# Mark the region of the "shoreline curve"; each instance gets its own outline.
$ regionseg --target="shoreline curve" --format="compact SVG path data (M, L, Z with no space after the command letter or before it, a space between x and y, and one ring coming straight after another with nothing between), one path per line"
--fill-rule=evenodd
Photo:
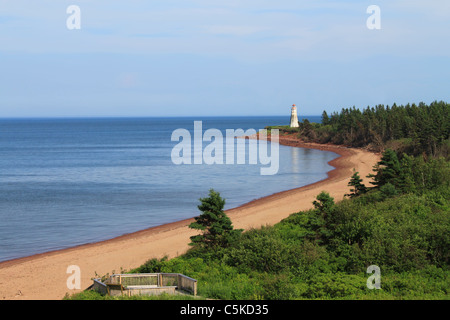
M195 219L190 218L122 235L110 239L42 253L20 258L0 262L0 299L18 300L47 300L62 299L66 293L70 294L82 291L90 285L94 276L136 268L152 258L161 258L165 256L172 258L185 252L189 247L189 237L198 233L187 226ZM365 177L372 171L372 167L379 161L380 155L361 149L333 145L303 142L292 135L283 135L278 138L281 145L335 152L339 156L327 163L335 168L327 172L327 178L308 185L280 192L251 201L238 207L226 210L235 228L249 229L274 224L296 212L312 208L312 202L322 190L329 192L337 201L341 200L348 191L347 183L354 169L359 172L361 177ZM67 280L71 274L66 272L69 265L78 265L81 271L81 288L73 290L67 289Z

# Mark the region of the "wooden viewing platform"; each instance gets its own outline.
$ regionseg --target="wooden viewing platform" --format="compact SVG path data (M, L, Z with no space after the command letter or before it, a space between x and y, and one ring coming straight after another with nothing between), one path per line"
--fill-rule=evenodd
M197 296L197 280L191 278L181 274L173 273L141 273L139 274L114 274L103 281L100 279L95 279L91 289L103 294L113 296L124 295L128 296L137 295L155 295L163 293L176 294L188 293Z

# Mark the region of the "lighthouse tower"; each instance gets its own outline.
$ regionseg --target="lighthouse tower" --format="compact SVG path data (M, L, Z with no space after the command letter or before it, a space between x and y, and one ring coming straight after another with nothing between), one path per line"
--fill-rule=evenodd
M299 127L298 121L297 110L296 106L297 105L293 104L291 110L290 127Z

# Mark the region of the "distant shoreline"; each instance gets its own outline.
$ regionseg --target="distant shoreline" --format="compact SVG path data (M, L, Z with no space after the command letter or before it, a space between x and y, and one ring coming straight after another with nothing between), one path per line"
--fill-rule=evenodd
M0 298L11 299L61 299L68 290L66 286L67 277L66 268L70 265L78 265L82 271L82 289L88 287L95 273L102 274L117 272L122 268L129 270L139 266L149 259L155 257L160 258L164 256L174 257L183 253L188 249L189 237L197 232L188 228L189 223L194 220L191 218L123 235L115 238L37 254L21 258L0 262ZM364 150L349 148L343 146L325 145L300 141L293 135L281 135L279 141L280 145L307 148L335 152L340 156L328 163L335 168L327 173L327 178L305 186L277 193L254 200L235 208L226 210L236 228L250 229L274 224L294 213L312 207L312 201L319 192L326 189L338 202L348 190L347 184L354 167L364 178L379 159L379 155ZM46 282L47 279L53 279L51 283Z

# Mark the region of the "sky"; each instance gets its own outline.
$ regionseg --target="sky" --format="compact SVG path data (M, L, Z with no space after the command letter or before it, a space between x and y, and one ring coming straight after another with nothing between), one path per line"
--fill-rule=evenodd
M0 0L0 117L128 117L290 115L290 105L296 104L300 115L320 115L324 109L329 113L349 107L363 108L380 104L389 105L450 100L450 0L351 0L343 1L321 0L228 0L224 1L206 0L70 0ZM79 29L68 29L66 20L72 21L72 11L66 12L71 4L80 8ZM370 5L378 5L380 29L367 28L367 20L372 21L373 11L366 11Z

